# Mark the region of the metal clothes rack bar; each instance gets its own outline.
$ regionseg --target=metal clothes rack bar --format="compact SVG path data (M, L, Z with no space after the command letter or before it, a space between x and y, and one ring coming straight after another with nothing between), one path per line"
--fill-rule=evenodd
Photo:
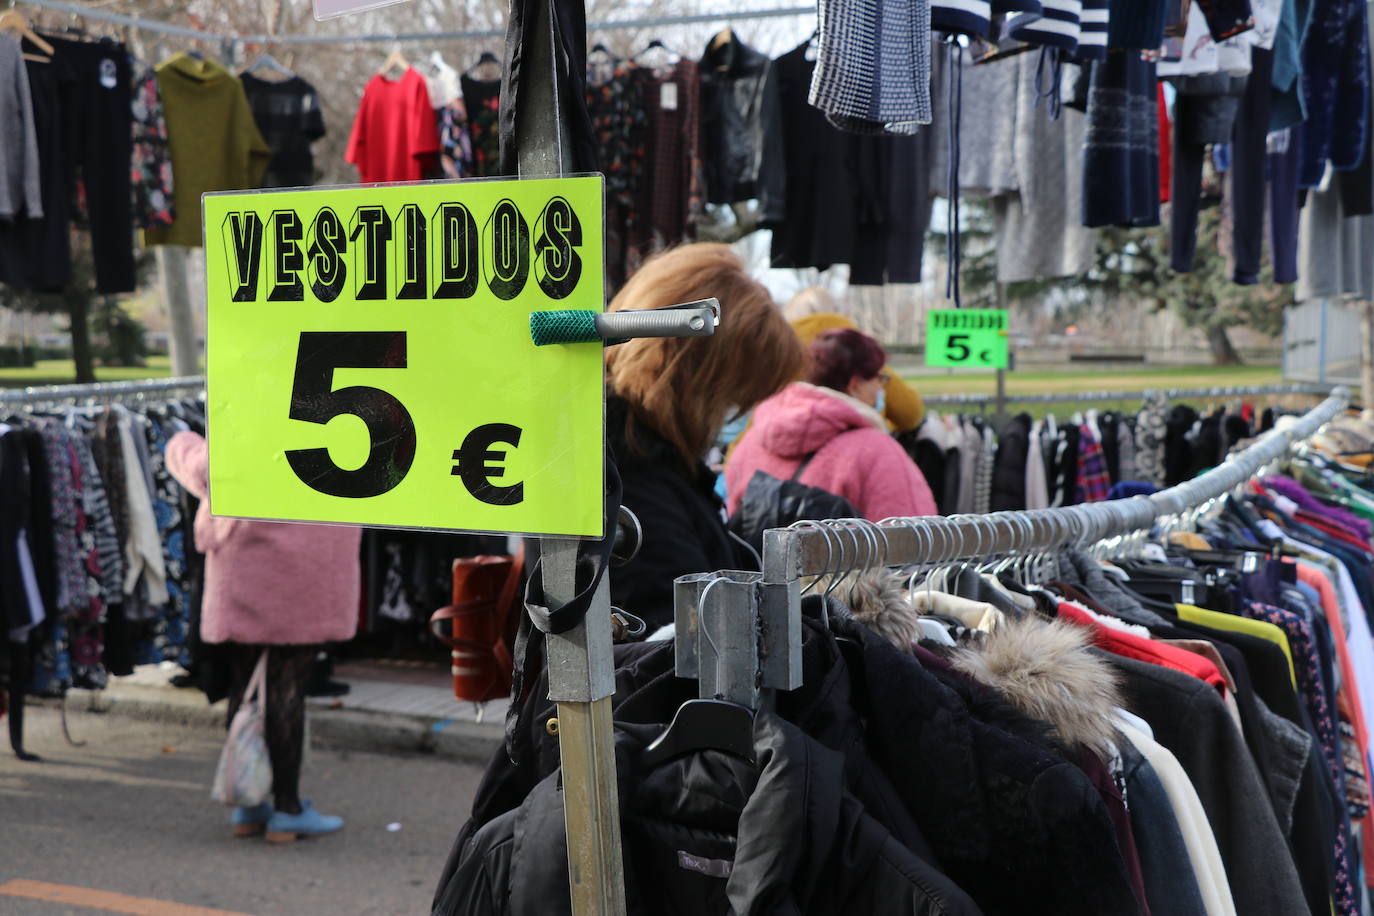
M882 566L949 562L970 557L983 557L1048 548L1069 543L1085 544L1150 528L1158 519L1180 515L1219 497L1253 477L1262 467L1286 455L1293 445L1313 436L1323 425L1341 413L1349 403L1350 391L1342 386L1290 426L1273 431L1195 479L1148 496L1052 509L946 517L898 518L875 523L847 519L830 525L770 530L764 534L763 582L779 584L810 576Z
M54 11L78 15L88 18L186 38L242 44L348 44L366 42L411 42L502 38L506 34L504 28L457 31L404 32L357 35L244 35L217 33L114 12L64 0L16 0L16 2ZM587 23L588 31L610 31L727 21L739 21L815 14L815 4L807 6L798 6L713 13L635 18Z
M1310 437L1348 406L1349 390L1338 387L1318 406L1291 425L1271 433L1198 478L1152 495L1064 508L950 517L894 518L875 523L857 518L810 522L764 532L763 572L722 571L679 577L675 582L675 675L698 680L698 696L725 699L755 710L769 705L773 690L791 690L801 686L801 578L898 565L935 564L1094 543L1151 529L1156 521L1199 508L1252 478L1263 466L1284 456L1294 444Z
M1331 390L1329 386L1305 383L1292 384L1158 389L1014 395L1006 397L1006 403L1033 404L1085 403L1112 401L1142 401L1154 394L1162 394L1171 400L1194 398L1218 399L1253 396L1326 395ZM986 406L996 401L995 394L974 394L936 395L923 396L923 402L929 407Z
M0 390L0 403L16 404L73 400L98 399L112 400L127 396L184 391L195 391L205 388L205 376L185 376L173 378L71 385L36 386L11 390Z

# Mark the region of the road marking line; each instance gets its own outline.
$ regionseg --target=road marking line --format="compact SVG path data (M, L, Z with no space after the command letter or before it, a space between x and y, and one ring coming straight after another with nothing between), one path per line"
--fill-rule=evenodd
M0 885L0 896L17 897L103 910L135 916L248 916L242 913L130 896L114 892L21 879L13 879Z

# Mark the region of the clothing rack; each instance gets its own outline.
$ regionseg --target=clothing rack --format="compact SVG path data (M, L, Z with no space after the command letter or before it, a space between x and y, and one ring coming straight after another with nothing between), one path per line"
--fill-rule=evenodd
M780 583L811 576L883 566L950 562L962 559L1049 548L1071 542L1086 544L1147 529L1160 519L1179 516L1213 501L1251 478L1266 465L1285 456L1294 445L1313 436L1322 426L1347 408L1351 392L1341 386L1292 424L1272 431L1205 474L1152 495L1052 509L996 512L984 515L890 519L877 523L850 519L765 532L763 558L763 582Z
M1059 508L948 517L894 518L875 523L861 519L814 521L765 532L761 573L725 571L684 576L675 581L675 674L699 681L699 696L721 698L756 710L770 702L770 690L793 690L801 685L801 578L850 573L879 567L935 564L1056 548L1069 544L1086 545L1151 529L1155 522L1199 511L1283 456L1347 408L1351 392L1342 386L1292 424L1275 430L1198 478L1148 496Z
M1254 396L1325 395L1330 392L1329 386L1307 383L1292 384L1158 389L1010 395L1005 398L1005 403L1034 404L1086 403L1113 401L1143 401L1159 393L1171 400L1194 399L1222 399ZM923 402L930 407L986 406L998 400L995 394L923 395Z
M363 35L248 35L217 33L114 12L64 0L16 0L16 2L49 10L180 37L234 44L348 44L364 42L419 42L503 38L507 32L504 28L455 31L437 31L369 34ZM611 20L587 23L587 31L611 31L717 22L777 18L814 14L817 8L813 5L712 13Z
M197 391L205 387L205 376L186 376L172 378L74 385L36 386L13 390L0 390L0 403L13 404L88 400L112 401L132 396L136 397L148 394L165 394L175 392Z

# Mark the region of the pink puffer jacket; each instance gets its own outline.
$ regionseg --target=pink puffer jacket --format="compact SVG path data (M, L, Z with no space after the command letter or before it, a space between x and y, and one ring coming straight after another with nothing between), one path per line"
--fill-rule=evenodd
M196 433L180 432L169 441L166 450L167 468L185 488L202 501L194 525L196 547L206 554L205 582L200 635L208 643L231 642L251 644L304 645L351 639L356 630L360 592L359 527L305 525L215 517L211 513L208 497L208 443Z
M758 469L780 479L789 479L807 454L816 453L799 479L803 483L849 499L863 517L874 521L893 516L937 515L936 503L924 476L899 444L887 432L883 421L874 409L841 392L796 381L755 409L753 422L734 449L726 463L727 505L733 514L751 478Z

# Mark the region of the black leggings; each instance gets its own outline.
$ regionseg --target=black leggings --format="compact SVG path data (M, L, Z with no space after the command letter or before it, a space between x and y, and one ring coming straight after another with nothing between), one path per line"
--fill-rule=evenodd
M229 703L227 723L231 722L242 700L261 652L268 650L265 705L265 738L272 765L275 810L291 814L300 813L299 783L304 751L306 691L313 661L320 647L315 645L261 646L230 643L228 647L230 675Z

